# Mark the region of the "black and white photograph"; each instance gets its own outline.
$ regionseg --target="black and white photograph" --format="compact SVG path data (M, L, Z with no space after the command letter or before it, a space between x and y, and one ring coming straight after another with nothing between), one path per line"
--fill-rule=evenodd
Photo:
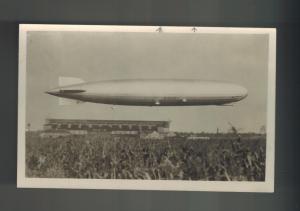
M249 192L274 192L275 109L276 30L272 28L252 28L148 26L54 25L21 24L19 30L19 85L18 108L18 160L17 185L21 188L62 188L202 191Z

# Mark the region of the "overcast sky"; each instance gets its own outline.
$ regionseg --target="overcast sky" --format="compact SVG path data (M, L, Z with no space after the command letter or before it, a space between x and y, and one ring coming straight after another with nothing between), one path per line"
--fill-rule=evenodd
M268 50L268 35L222 34L178 34L156 33L119 33L97 32L28 32L27 51L27 71L26 122L31 124L31 129L41 129L46 118L62 118L132 120L171 120L171 130L177 131L210 132L215 132L218 128L222 131L227 131L229 127L228 121L244 131L258 131L261 126L266 124L267 80ZM156 79L162 78L216 80L232 82L242 85L248 89L248 97L232 106L204 106L182 107L143 107L115 106L112 110L110 105L87 103L77 105L65 106L58 105L58 98L44 93L45 91L58 86L58 76L78 77L86 81L95 81L115 79L129 79L133 78Z

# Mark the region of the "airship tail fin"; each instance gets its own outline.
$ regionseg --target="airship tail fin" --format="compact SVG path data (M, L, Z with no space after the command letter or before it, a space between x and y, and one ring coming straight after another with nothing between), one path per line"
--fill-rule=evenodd
M59 97L59 105L65 106L66 105L74 105L83 103L83 101L76 100L64 98Z
M71 77L59 77L59 82L58 80L59 86L64 86L77 84L84 83L85 81L79 78Z

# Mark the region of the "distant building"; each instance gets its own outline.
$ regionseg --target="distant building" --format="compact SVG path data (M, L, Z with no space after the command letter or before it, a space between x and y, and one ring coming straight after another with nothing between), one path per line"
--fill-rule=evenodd
M101 133L105 134L109 133L113 135L133 135L148 134L153 132L162 133L168 133L169 129L170 121L145 121L123 120L95 120L73 119L46 119L44 126L44 131L57 131L62 130L67 131L71 134L78 135L84 135L90 133Z
M210 137L206 136L201 136L194 135L190 136L186 139L189 140L210 140Z
M44 132L40 133L40 137L43 138L54 138L65 137L71 135L71 133L65 130L45 130L47 131L42 131Z
M259 131L260 134L266 134L266 128L264 124L263 127L262 125Z
M164 138L165 136L165 135L156 131L153 131L153 132L146 134L141 135L141 138L144 139L149 139L160 140Z
M138 135L138 131L111 131L111 134L114 135Z

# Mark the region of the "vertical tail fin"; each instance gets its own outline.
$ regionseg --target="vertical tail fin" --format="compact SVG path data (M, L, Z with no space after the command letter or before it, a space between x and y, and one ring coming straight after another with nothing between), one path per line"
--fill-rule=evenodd
M86 82L85 81L79 78L71 77L59 77L58 82L59 86L65 86L78 84ZM82 103L79 101L70 99L59 97L59 105L72 105Z
M84 83L85 81L79 78L71 77L59 77L59 82L58 80L59 86L64 86L76 84Z
M59 99L59 105L63 105L61 106L68 105L72 105L76 104L76 101L75 100L63 98L59 97L58 101Z

